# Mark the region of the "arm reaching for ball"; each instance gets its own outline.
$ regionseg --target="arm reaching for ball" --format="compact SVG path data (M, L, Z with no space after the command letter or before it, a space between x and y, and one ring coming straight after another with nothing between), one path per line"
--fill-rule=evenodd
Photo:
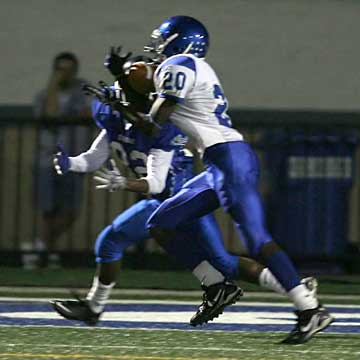
M96 182L96 189L100 189L107 190L111 192L117 190L125 190L138 193L149 194L159 194L165 189L167 176L170 168L174 151L166 151L159 149L151 149L148 158L146 166L147 168L147 176L139 179L130 178L123 176L117 167L115 161L111 159L108 167L104 167L101 171L96 172L94 179Z

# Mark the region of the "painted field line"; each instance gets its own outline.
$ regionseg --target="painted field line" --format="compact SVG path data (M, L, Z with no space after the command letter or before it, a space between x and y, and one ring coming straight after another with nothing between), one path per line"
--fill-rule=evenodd
M0 344L0 346L7 346L11 347L22 346L31 346L35 348L73 348L96 349L127 349L131 350L135 349L146 350L159 350L159 346L150 346L128 345L83 345L55 344L43 344L39 345L19 343L15 344L9 343L11 344ZM175 346L167 347L162 345L160 350L169 351L174 350L197 351L202 351L207 350L211 351L232 352L243 352L268 353L268 350L264 349L248 348L240 347L242 348L236 348L206 347L206 349L199 347L195 347ZM274 348L270 351L274 352L285 353L283 352L300 353L307 353L322 354L325 352L322 350L310 349L307 348L303 350L298 349L294 349L294 347L289 348L288 346L282 346L278 348ZM360 355L360 351L354 352L355 351L337 350L331 351L327 349L326 353L337 354L347 354ZM242 346L246 344L241 344Z
M188 311L172 309L170 305L168 311L121 311L121 309L105 312L101 319L102 321L99 325L106 325L107 322L117 322L119 326L124 321L124 325L129 326L126 322L131 324L135 327L140 326L152 327L151 324L157 324L164 327L177 324L185 325L193 314L193 311ZM236 312L225 312L213 325L218 325L222 324L234 327L244 325L264 326L271 325L276 326L291 325L295 322L291 315L290 311L282 311L283 307L275 310L271 310L266 307L249 308L243 307L245 311L241 311L242 307L238 307ZM64 319L59 314L51 309L44 311L7 311L1 310L0 314L1 324L6 319L10 319L23 323L30 320L39 321L44 320L51 321L55 325L56 321ZM343 313L337 312L335 308L332 314L338 321L337 326L353 326L360 330L360 312ZM112 327L114 325L109 323Z

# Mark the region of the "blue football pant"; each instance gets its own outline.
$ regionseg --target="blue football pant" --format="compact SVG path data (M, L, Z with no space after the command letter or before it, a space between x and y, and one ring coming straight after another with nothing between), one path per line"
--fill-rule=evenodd
M234 142L216 145L206 150L204 159L208 166L206 170L185 184L182 190L172 197L164 201L151 216L148 223L149 228L179 229L189 220L206 215L221 206L232 216L241 234L249 253L253 257L258 257L261 249L265 244L272 241L270 234L266 230L263 206L258 190L259 168L259 162L257 156L248 144L243 142Z
M238 271L238 264L239 258L228 253L224 247L222 236L215 219L212 214L193 220L191 219L182 225L184 226L163 246L168 253L180 263L192 271L199 263L205 260L209 262L228 279L232 279L236 278ZM150 237L146 224L150 216L161 204L158 200L153 199L149 200L142 200L132 206L119 215L116 219L99 234L95 246L96 262L101 263L107 263L114 262L122 258L124 252L129 246L143 242ZM189 241L190 236L193 241Z
M291 261L283 251L275 246L266 228L263 206L258 190L259 168L259 162L255 153L246 142L232 142L215 145L205 150L204 159L208 167L205 171L184 185L183 189L173 197L166 200L151 216L148 223L149 228L153 230L173 230L180 229L182 225L191 219L206 215L221 206L231 215L242 235L241 239L244 241L250 256L256 259L263 255L262 250L266 244L272 243L273 252L269 252L266 256L265 263L287 291L300 284L300 279Z

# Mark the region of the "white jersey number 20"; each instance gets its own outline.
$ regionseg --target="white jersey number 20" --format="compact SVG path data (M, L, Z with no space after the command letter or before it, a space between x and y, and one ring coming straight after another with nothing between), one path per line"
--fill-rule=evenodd
M186 78L186 76L184 72L178 72L174 75L173 73L168 71L164 75L164 84L163 88L166 90L174 90L174 89L178 91L184 89Z

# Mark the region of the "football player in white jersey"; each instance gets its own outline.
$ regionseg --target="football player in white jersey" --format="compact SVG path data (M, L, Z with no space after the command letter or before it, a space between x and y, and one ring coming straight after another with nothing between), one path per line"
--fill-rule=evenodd
M75 157L69 157L60 145L58 153L54 157L54 168L59 175L69 172L89 172L97 169L106 161L113 149L119 158L138 178L125 178L113 164L112 171L106 168L95 177L100 184L96 187L112 191L119 189L149 194L146 198L134 204L116 217L111 225L105 227L96 239L95 250L97 269L92 286L85 300L51 300L54 309L66 319L82 321L89 325L95 325L102 314L116 280L117 271L125 249L134 244L146 240L149 235L146 225L147 219L161 202L178 191L187 180L193 177L193 156L184 150L186 139L176 127L170 123L163 127L158 137L148 137L126 121L122 114L114 111L108 103L110 98L119 98L122 90L117 86L97 88L87 85L87 91L96 94L101 98L92 100L92 114L96 124L101 130L89 150ZM222 237L212 213L200 219L195 219L163 245L165 250L185 267L191 269L196 278L200 281L205 292L200 309L190 320L190 324L194 326L207 322L220 315L226 306L230 305L242 296L242 290L232 281L239 276L248 281L258 283L263 287L283 294L284 290L268 269L255 261L230 254L224 249ZM130 93L125 91L126 99L145 112L150 105L146 99ZM138 57L129 58L126 62L112 53L120 68L123 72L123 63L127 64L135 61ZM312 279L303 279L307 286L314 283ZM211 307L207 304L214 298L218 299ZM192 242L186 240L191 233Z
M154 75L154 81L158 97L154 103L149 114L145 116L138 115L140 121L149 121L149 127L155 135L169 119L184 132L203 154L203 159L207 166L205 172L184 185L182 190L161 205L150 218L148 224L152 235L160 241L165 241L173 233L190 219L200 217L222 206L232 217L246 243L250 256L263 262L277 278L294 304L298 318L295 328L282 342L289 344L303 343L311 339L313 335L329 326L333 319L326 309L320 305L316 297L301 281L297 272L288 256L278 247L265 227L263 205L257 188L260 169L258 159L250 145L243 140L243 136L231 127L231 121L226 112L228 105L220 83L213 69L204 59L209 45L209 38L206 28L196 19L186 16L175 16L166 20L152 34L152 43L144 49L155 54L154 60L160 63Z

